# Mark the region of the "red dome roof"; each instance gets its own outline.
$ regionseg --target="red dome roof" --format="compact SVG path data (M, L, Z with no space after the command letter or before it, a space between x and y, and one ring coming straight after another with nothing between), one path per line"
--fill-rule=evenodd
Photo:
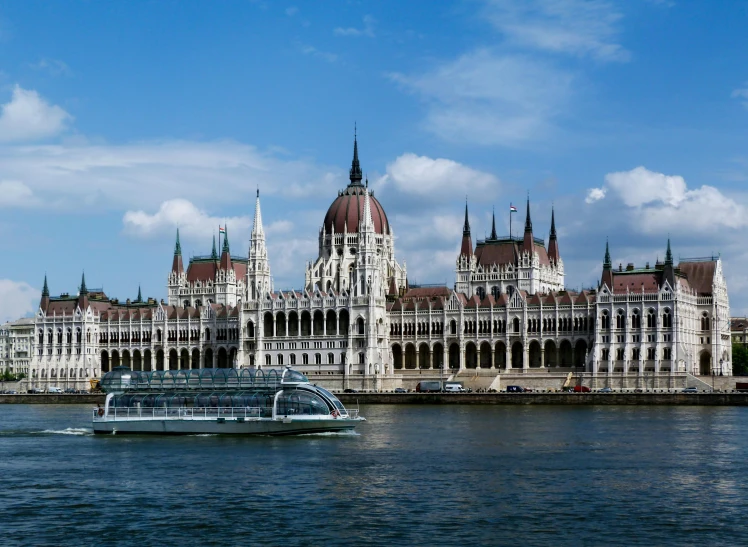
M349 233L357 233L360 221L363 216L365 196L365 187L360 184L352 183L343 191L339 195L331 205L328 210L324 220L324 227L327 233L342 233L345 229ZM387 217L381 205L375 197L370 193L370 205L372 217L376 233L385 234L390 233Z

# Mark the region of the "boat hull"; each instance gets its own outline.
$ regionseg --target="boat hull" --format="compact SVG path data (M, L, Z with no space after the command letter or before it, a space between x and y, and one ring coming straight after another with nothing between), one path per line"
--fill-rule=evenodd
M224 420L204 420L154 419L94 420L93 425L93 432L99 434L144 434L177 435L213 434L228 435L293 435L326 432L336 432L354 429L362 419L350 419L346 418L330 419L319 419L289 420L265 418L247 420L243 421L229 418Z

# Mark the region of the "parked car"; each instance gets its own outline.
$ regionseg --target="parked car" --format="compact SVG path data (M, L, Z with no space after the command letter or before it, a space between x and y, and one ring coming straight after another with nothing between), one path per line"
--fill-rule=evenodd
M682 390L682 393L698 393L698 389L694 386L690 386L685 388Z
M395 393L405 393L408 391L404 388L400 387L396 388L394 390Z
M587 393L592 391L589 387L581 385L575 385L573 389L574 392L579 393Z
M35 394L40 394L44 393L44 390L40 388L36 388L36 387L29 390L30 393Z
M357 393L359 392L355 389L351 388L346 388L345 390L344 388L344 393Z
M508 386L507 385L506 392L509 393L522 393L526 391L522 386L512 385Z
M613 391L614 390L610 387L605 387L601 389L598 391L601 393L612 393Z
M77 390L73 388L66 388L64 391L64 393L71 394L73 394L77 393Z

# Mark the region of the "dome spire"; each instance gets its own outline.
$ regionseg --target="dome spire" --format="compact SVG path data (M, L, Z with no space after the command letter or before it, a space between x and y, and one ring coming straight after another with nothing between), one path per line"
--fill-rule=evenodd
M349 173L351 185L361 185L361 181L363 177L360 165L358 156L357 141L357 132L356 125L354 122L354 143L353 158L351 168Z

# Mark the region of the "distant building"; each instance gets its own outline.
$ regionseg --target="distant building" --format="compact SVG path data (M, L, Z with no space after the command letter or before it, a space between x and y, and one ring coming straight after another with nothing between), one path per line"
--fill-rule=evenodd
M7 371L17 375L22 373L28 375L31 363L34 326L34 318L26 318L0 325L0 372Z
M247 257L231 255L228 233L209 255L192 257L185 270L178 231L167 284L168 302L138 298L121 303L96 290L87 290L84 277L77 296L50 297L46 277L39 309L34 319L33 357L29 381L83 387L86 380L122 364L137 370L179 370L212 367L293 366L332 384L377 389L396 384L398 377L416 370L433 373L493 369L496 373L583 370L604 383L618 382L634 388L654 379L665 388L677 375L731 374L729 302L720 258L682 260L675 266L669 240L664 262L642 268L613 266L607 244L599 287L578 292L564 289L564 268L552 209L548 241L535 237L528 199L522 236L498 237L494 221L490 237L473 245L467 205L454 286L410 287L405 263L396 259L394 233L384 209L363 180L355 139L349 184L333 200L320 226L317 258L306 265L304 288L278 291L273 284L262 219L259 191Z

